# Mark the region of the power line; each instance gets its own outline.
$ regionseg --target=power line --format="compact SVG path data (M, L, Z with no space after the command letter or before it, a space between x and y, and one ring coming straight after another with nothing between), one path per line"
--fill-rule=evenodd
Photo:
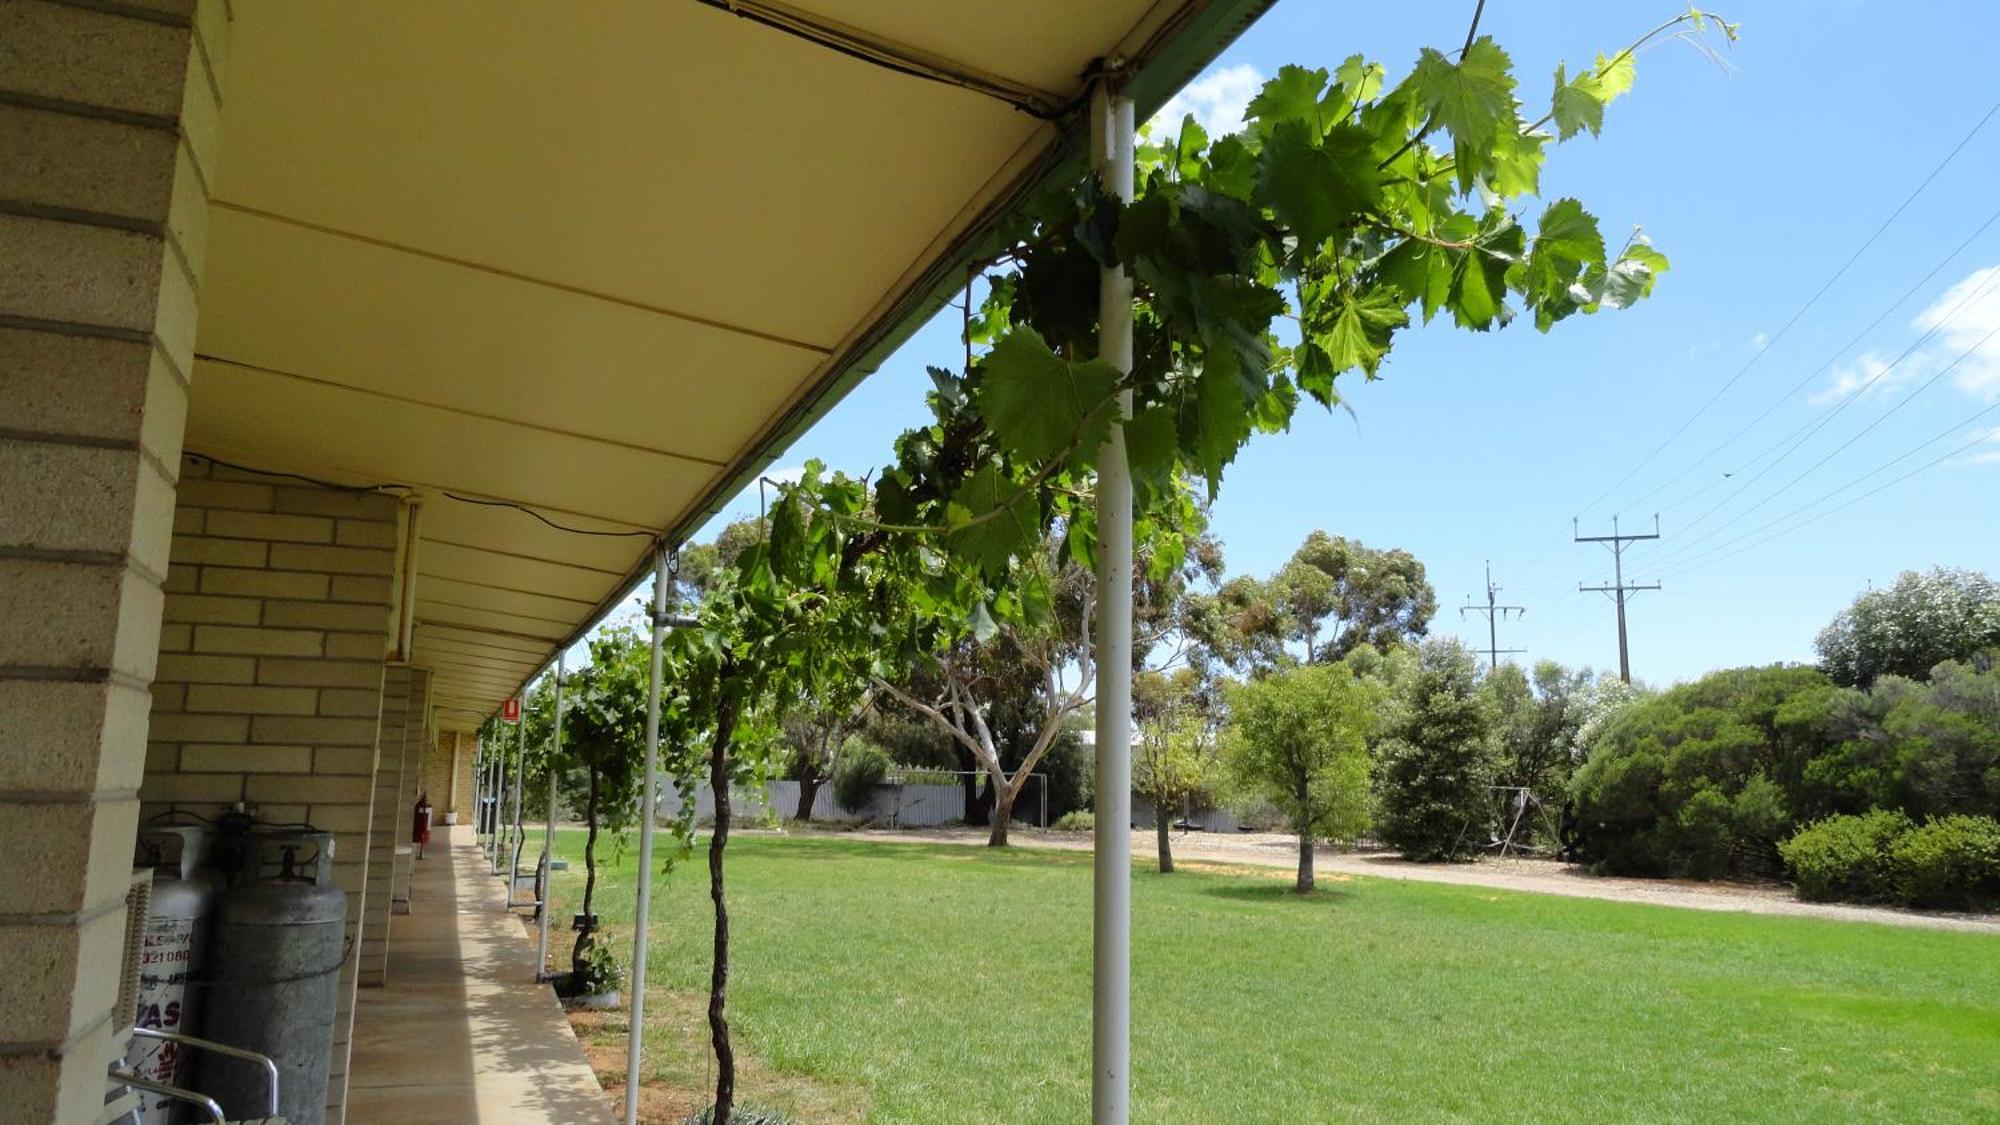
M1878 427L1938 382L2000 334L2000 327L1995 327L1909 394L1785 484L1752 504L1696 540L1696 544L1712 538L1787 491ZM1778 463L1774 462L1757 476L1759 477ZM1695 545L1691 543L1689 548L1682 548L1681 554Z
M1815 436L1939 333L1961 312L2000 281L2000 271L1996 271L1964 298L1948 313L1888 364L1851 391L1831 411L1796 428L1748 461L1739 469L1740 473L1784 446L1782 453L1746 480L1727 496L1688 524L1684 530L1692 530L1729 505ZM1683 553L1726 529L1764 502L1760 501L1670 554ZM1952 363L1953 368L1980 345L1976 345ZM1909 398L1936 382L1934 377Z
M1584 507L1583 511L1588 512L1622 487L1667 449L1752 369L1852 267L1910 205L1960 153L2000 110L2000 102L1996 102L1846 260L1792 315L1768 341L1765 347L1756 352L1716 391L1637 464Z
M1682 562L1665 576L1671 577L1691 572L1796 531L1827 516L1851 506L1976 446L1993 442L1993 435L1984 433L1913 470L1866 493L1846 501L1778 533L1735 549L1731 548L1801 514L1910 458L1943 438L2000 410L2000 403L1994 403L1956 422L1891 459L1779 517L1727 542Z
M1882 312L1819 365L1775 398L1758 414L1706 453L1631 502L1627 507L1638 507L1726 449L1785 404L1877 328L1893 313L1921 290L2000 219L2000 209L1995 209L1985 220L1898 297L1883 308ZM1663 507L1662 512L1685 502L1691 497L1684 497Z

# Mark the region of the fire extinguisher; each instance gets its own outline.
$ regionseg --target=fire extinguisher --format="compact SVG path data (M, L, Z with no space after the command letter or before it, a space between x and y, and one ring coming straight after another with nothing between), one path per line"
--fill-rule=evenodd
M426 793L421 793L413 811L412 842L418 846L418 858L423 858L424 846L428 844L431 834L433 808Z

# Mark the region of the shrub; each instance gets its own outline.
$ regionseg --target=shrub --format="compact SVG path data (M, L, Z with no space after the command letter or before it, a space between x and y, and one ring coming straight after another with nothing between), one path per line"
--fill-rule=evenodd
M1579 853L1589 862L1614 873L1708 877L1737 874L1776 875L1783 869L1775 846L1812 810L1800 807L1801 779L1810 763L1825 750L1828 705L1836 690L1817 669L1775 666L1724 670L1626 707L1604 728L1570 788L1576 807Z
M1875 810L1863 815L1837 815L1818 820L1780 845L1779 850L1796 885L1799 897L1811 901L1895 901L1898 897L1890 851L1898 839L1913 828L1905 814L1894 810Z
M1076 810L1064 814L1055 820L1052 827L1055 831L1070 832L1094 832L1095 820L1093 811Z
M1906 832L1892 844L1889 858L1897 891L1904 902L1914 906L1953 909L1976 909L2000 900L2000 822L1991 817L1960 815L1938 818Z
M857 748L843 756L834 776L834 795L837 803L850 812L862 812L871 801L877 785L881 783L888 771L890 763L886 753L878 747L868 744Z

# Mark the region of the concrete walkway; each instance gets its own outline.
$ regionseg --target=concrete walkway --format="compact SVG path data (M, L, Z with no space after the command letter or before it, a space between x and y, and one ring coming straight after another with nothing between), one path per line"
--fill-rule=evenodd
M506 908L502 881L491 874L466 825L436 832L427 859L417 863L412 885L412 913L392 919L387 986L360 990L350 1071L348 1121L596 1125L612 1121L607 1100L549 987L534 983L534 946Z

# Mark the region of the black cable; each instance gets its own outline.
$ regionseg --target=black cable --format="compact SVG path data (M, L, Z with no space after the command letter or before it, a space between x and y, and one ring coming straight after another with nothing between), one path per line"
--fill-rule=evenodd
M1628 504L1625 509L1636 508L1706 463L1731 445L1787 402L1862 340L1962 253L2000 218L2000 209L1996 209L1969 235L1869 323L1818 367L1813 369L1774 400L1761 412L1701 457ZM1672 502L1668 508L1684 503L1692 496Z
M397 490L411 490L411 486L389 483L366 485L345 485L297 473L263 469L230 462L205 454L189 451L185 455L213 465L258 475L296 480L322 488L351 493L385 493Z
M1707 400L1663 441L1630 470L1584 507L1584 512L1594 508L1650 464L1731 389L1852 267L1888 228L1957 156L2000 110L2000 102L1996 102L1930 172L1830 277L1805 302L1765 345L1745 363Z
M321 488L355 494L374 494L421 493L415 486L395 483L364 485L347 485L292 472L262 469L230 462L206 454L189 452L185 455L213 465L262 476L295 480ZM561 523L528 506L512 501L474 497L442 490L439 495L458 502L482 506L506 508L525 513L553 529L571 534L611 538L641 537L658 540L659 533L644 529L618 531L580 528Z
M467 496L448 491L441 491L441 495L451 500L474 505L514 509L529 515L555 530L578 535L615 538L636 537L659 539L658 533L646 529L618 531L582 528L565 525L531 508L516 502Z
M696 0L701 4L851 58L895 73L962 89L997 100L1038 120L1052 121L1064 119L1081 107L1084 95L1052 107L1035 99L1024 98L992 83L967 75L907 62L885 53L879 53L808 24L790 22L773 14L736 4L728 0Z

